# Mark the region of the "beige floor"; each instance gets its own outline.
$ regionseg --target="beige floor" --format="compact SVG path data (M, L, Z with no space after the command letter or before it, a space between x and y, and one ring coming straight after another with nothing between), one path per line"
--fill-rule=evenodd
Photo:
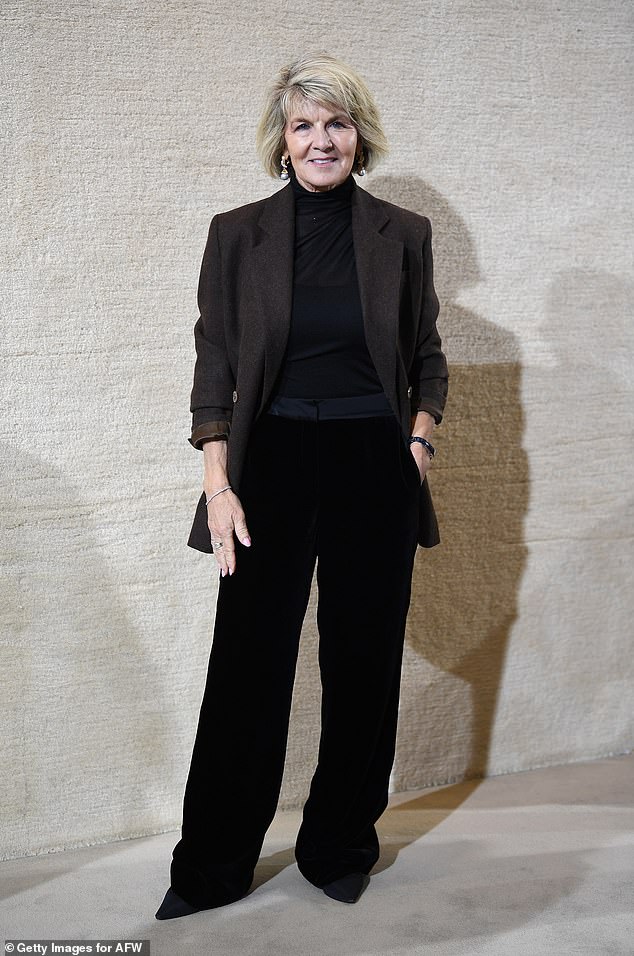
M237 904L166 923L152 917L166 889L170 855L178 832L1 864L2 890L0 918L4 938L150 939L152 956L234 956L407 956L411 954L489 956L608 956L634 953L634 755L503 776L481 781L394 796L379 825L384 851L367 890L355 906L334 902L303 880L294 864L292 847L299 820L298 813L280 813L269 831L251 895Z

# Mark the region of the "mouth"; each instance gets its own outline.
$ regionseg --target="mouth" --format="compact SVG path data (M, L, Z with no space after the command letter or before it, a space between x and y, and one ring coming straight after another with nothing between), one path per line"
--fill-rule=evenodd
M314 165L318 167L323 167L328 166L333 164L337 161L336 158L316 158L308 161L309 163Z

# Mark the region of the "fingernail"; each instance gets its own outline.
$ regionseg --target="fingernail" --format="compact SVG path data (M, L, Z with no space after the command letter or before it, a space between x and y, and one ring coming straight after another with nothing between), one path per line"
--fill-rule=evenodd
M250 546L251 544L251 540L249 536L246 537L242 539L242 543L247 546Z
M228 574L231 576L233 572L231 568L228 568Z

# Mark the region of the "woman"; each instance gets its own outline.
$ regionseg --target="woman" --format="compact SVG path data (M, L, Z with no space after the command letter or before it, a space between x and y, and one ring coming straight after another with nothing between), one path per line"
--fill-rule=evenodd
M236 901L248 893L263 841L277 806L283 770L298 643L316 563L322 704L319 754L295 847L299 871L334 900L356 902L380 853L374 824L387 806L389 778L394 756L403 643L416 544L431 548L440 539L425 475L433 459L432 430L442 417L447 391L447 368L436 326L438 302L433 286L430 220L378 199L357 187L352 174L365 175L388 149L376 107L364 82L346 65L322 53L302 58L281 72L268 97L256 140L266 170L289 183L269 198L213 217L200 275L190 442L204 455L204 482L188 545L214 554L221 575L209 668L184 798L182 835L173 852L170 887L156 916L164 920Z

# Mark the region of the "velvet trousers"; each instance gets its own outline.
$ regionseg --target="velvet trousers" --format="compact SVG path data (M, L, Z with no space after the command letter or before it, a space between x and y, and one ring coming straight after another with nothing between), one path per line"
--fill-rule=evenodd
M232 902L248 893L266 832L276 811L284 767L289 720L300 634L316 565L317 569L321 732L316 764L295 845L295 858L302 876L318 887L351 872L370 872L380 853L375 823L386 808L390 773L394 760L404 635L415 555L420 475L395 415L311 421L263 414L252 428L239 493L252 541L250 548L238 543L235 575L221 577L208 671L184 797L181 838L172 852L171 888L190 904L202 907Z

